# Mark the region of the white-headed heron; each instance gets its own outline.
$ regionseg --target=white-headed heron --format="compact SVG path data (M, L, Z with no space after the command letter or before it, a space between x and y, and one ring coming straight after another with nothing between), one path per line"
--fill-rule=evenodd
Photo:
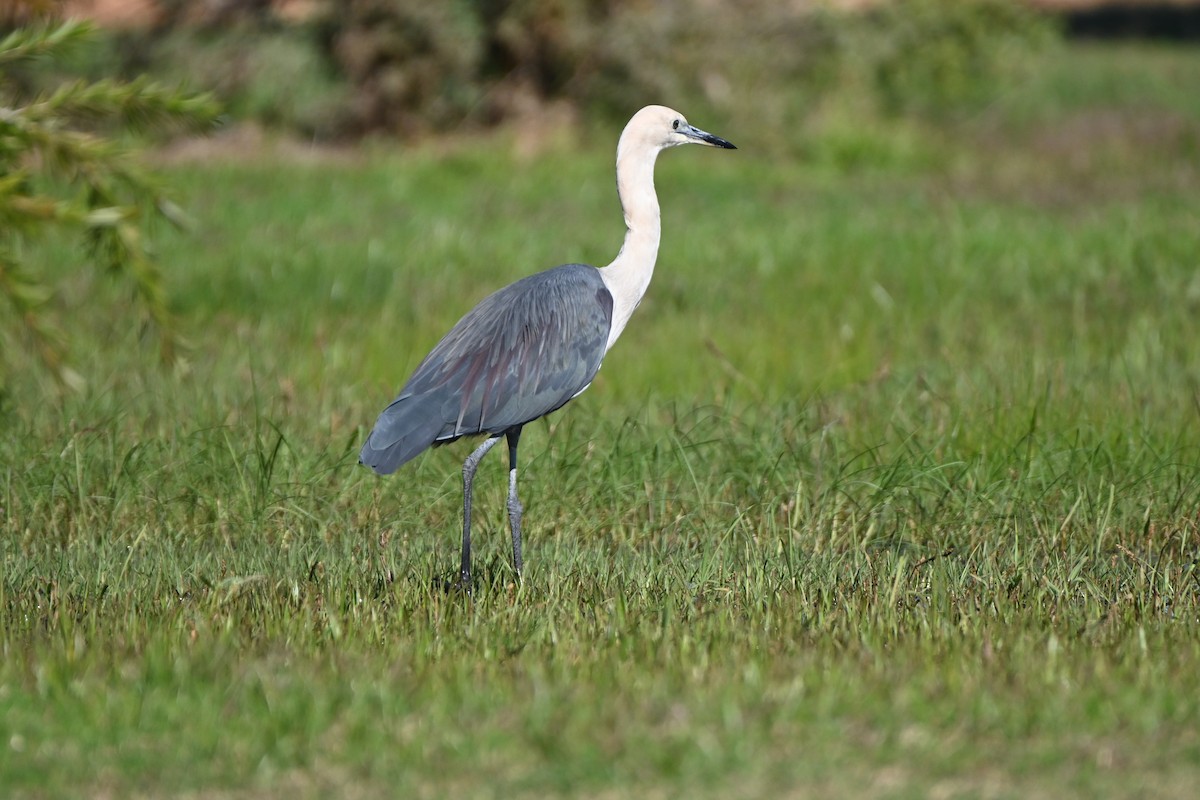
M627 227L623 246L611 264L602 268L570 263L523 278L483 299L452 328L418 366L395 400L382 412L361 451L360 461L381 474L390 473L428 448L472 435L487 435L487 439L467 457L463 467L464 506L460 585L469 591L472 482L479 461L504 436L508 442L510 467L508 502L515 570L521 574L521 506L517 493L517 447L523 425L558 409L587 388L649 286L660 242L660 210L652 176L658 152L677 145L699 144L734 150L732 143L691 126L680 113L662 106L647 106L631 117L618 142L616 167L617 187Z

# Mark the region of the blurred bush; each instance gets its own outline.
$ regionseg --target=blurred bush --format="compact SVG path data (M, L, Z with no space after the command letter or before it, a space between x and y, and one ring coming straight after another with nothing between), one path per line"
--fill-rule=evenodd
M1025 4L1006 0L971 0L962 3L943 0L897 0L881 5L865 17L861 33L864 38L865 62L869 67L878 101L889 113L916 113L938 115L978 108L1023 74L1030 64L1029 55L1049 43L1052 29L1044 17Z
M427 128L439 129L456 124L469 115L484 91L485 30L476 4L465 0L441 0L438 4L416 0L349 0L329 7L315 19L315 29L322 52L354 90L352 101L345 106L350 115L345 126L357 131L381 129L411 134Z
M153 30L122 33L114 51L126 72L151 69L218 92L232 113L310 136L335 137L381 132L409 135L452 128L493 125L549 103L567 103L586 114L620 120L646 102L665 102L717 124L722 117L752 118L786 145L830 120L868 116L948 117L978 108L1007 87L1034 53L1053 39L1050 21L1016 0L885 0L860 11L836 11L814 0L717 2L710 0L310 0L304 13L282 14L291 4L258 0L163 1L163 12Z
M138 52L137 68L125 68L127 75L144 69L168 81L202 87L221 98L232 117L255 120L267 126L317 138L335 138L348 132L346 127L353 111L351 104L355 94L327 66L306 39L282 28L235 25L223 30L183 28L168 29L157 37L140 39L138 48L125 53Z

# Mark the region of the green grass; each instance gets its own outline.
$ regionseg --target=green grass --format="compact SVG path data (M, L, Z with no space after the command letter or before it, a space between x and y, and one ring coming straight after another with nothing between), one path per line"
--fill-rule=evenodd
M907 124L855 132L877 160L776 160L756 146L754 120L692 120L738 143L740 151L674 150L659 162L664 244L652 289L591 390L523 437L527 575L518 586L509 568L502 456L492 455L479 473L475 601L436 588L457 564L462 444L432 452L385 481L354 465L364 430L431 344L481 295L534 269L568 260L607 263L622 236L611 176L613 131L522 161L503 139L407 152L380 149L300 160L259 153L168 168L199 229L156 239L190 343L186 365L165 372L149 366L154 344L126 317L121 290L82 272L60 297L88 391L58 400L47 376L27 364L0 403L0 783L11 797L583 796L588 797L1188 797L1200 779L1200 115L1195 52L1072 49L1051 58L1038 81L972 120L941 131ZM40 255L67 273L79 253L49 241ZM845 152L828 137L807 152Z

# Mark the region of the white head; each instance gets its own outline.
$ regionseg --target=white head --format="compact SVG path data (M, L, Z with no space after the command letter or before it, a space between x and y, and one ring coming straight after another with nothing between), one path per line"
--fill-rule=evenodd
M643 108L634 115L624 129L618 144L618 161L627 152L639 151L654 154L663 149L684 144L698 144L729 149L736 149L734 145L721 138L691 126L682 114L664 106L652 105Z
M617 187L627 227L625 240L614 262L599 271L613 298L612 320L607 347L611 347L624 328L648 287L653 273L659 245L661 224L659 205L654 188L653 171L658 153L666 148L689 143L735 150L730 142L691 126L680 113L666 107L652 105L639 110L625 127L617 147Z

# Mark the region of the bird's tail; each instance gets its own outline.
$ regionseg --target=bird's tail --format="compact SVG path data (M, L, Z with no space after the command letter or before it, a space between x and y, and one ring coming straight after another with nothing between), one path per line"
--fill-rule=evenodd
M445 424L438 404L418 395L409 395L397 399L381 413L360 453L360 463L370 467L379 474L391 473L433 445Z

